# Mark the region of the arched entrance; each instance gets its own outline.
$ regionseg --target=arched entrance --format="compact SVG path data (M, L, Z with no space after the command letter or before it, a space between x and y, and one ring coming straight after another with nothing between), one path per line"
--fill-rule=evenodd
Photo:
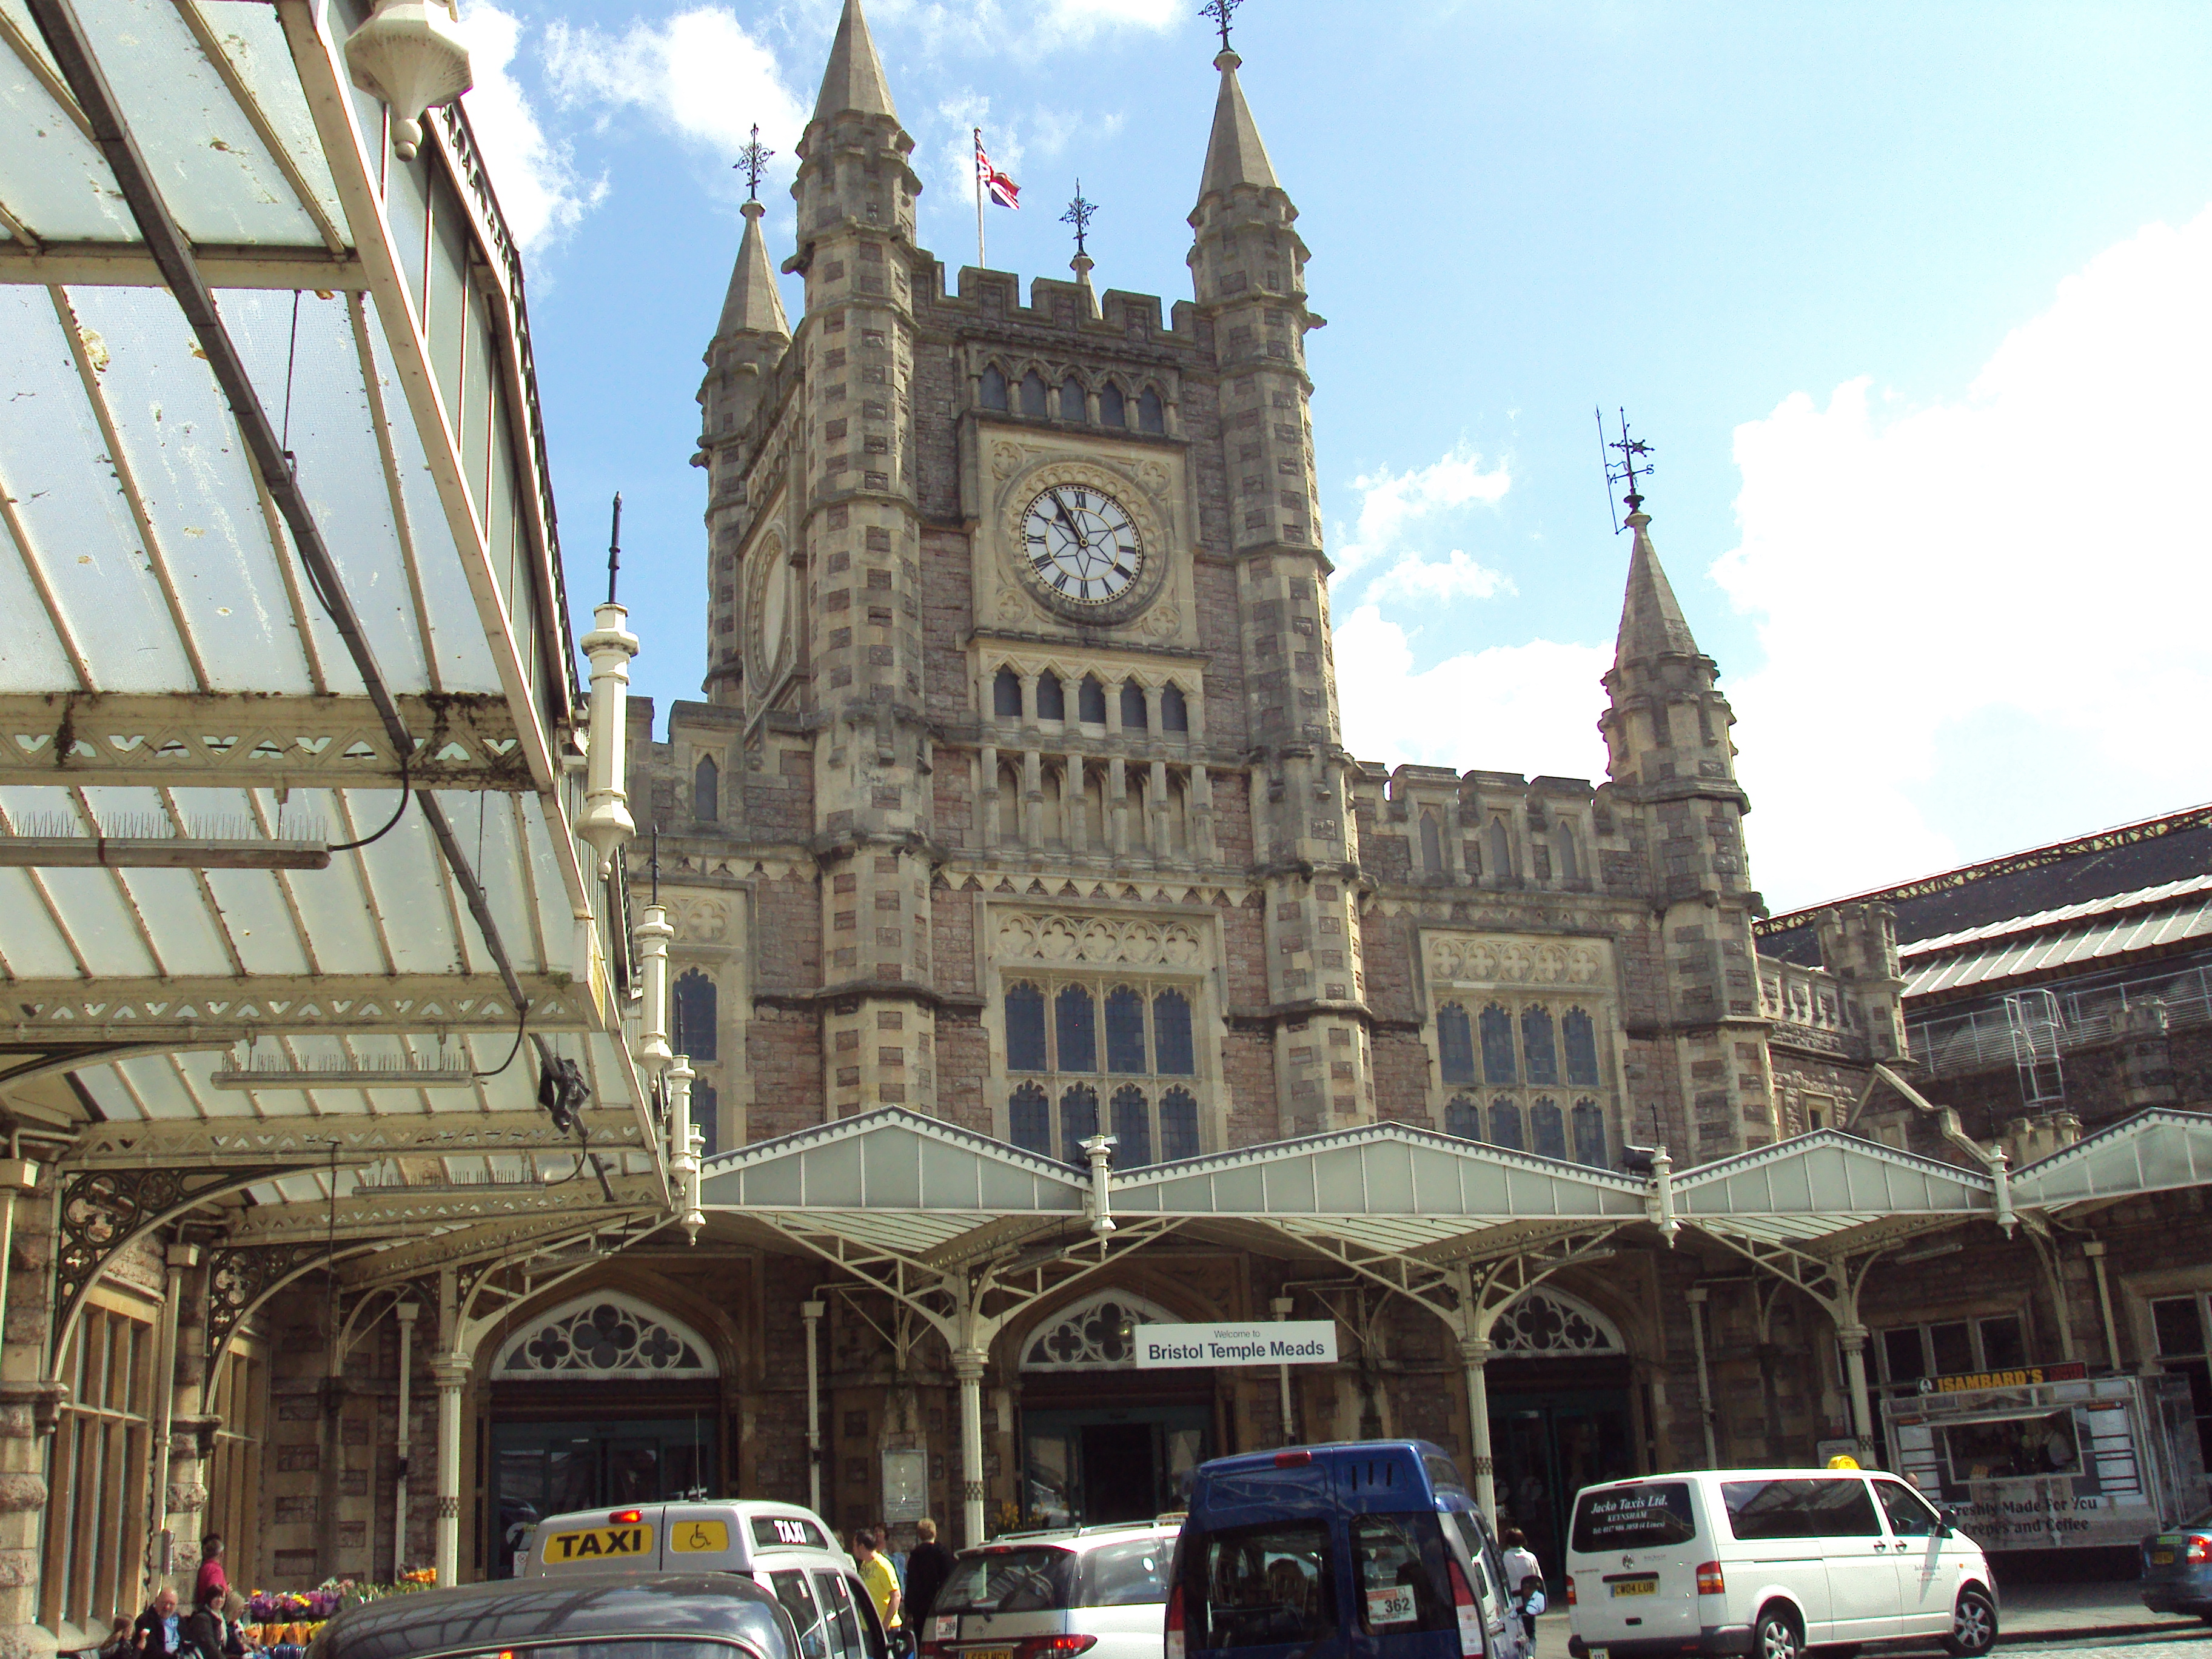
M1214 1452L1214 1385L1210 1371L1138 1370L1131 1334L1137 1324L1177 1322L1176 1314L1125 1290L1093 1292L1048 1318L1024 1337L1020 1352L1024 1468L1022 1521L1029 1526L1079 1524L1147 1518L1176 1506L1183 1475Z
M1489 1406L1501 1524L1521 1527L1548 1576L1556 1582L1564 1571L1563 1547L1574 1496L1585 1485L1638 1473L1626 1346L1617 1326L1597 1309L1562 1290L1548 1285L1530 1290L1508 1307L1491 1333L1496 1355L1490 1363Z
M495 1531L486 1554L493 1577L512 1576L515 1551L528 1527L545 1515L708 1493L719 1486L719 1369L713 1348L697 1331L665 1312L623 1292L603 1290L571 1299L527 1320L500 1349L489 1372L492 1474L497 1500L486 1516Z

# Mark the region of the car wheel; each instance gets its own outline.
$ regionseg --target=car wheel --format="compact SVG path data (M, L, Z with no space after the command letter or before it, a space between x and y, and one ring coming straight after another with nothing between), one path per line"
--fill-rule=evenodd
M1943 1645L1949 1654L1977 1659L1994 1648L1997 1636L1996 1612L1988 1597L1978 1589L1962 1589L1955 1605L1952 1633L1943 1639Z
M1762 1613L1754 1628L1752 1650L1756 1659L1802 1659L1805 1652L1802 1636L1791 1614L1784 1609L1773 1609Z

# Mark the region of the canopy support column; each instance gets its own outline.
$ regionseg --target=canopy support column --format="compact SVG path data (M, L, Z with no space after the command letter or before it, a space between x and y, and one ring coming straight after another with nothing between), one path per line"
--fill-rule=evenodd
M1486 1335L1461 1338L1458 1346L1464 1369L1469 1422L1469 1443L1478 1504L1494 1534L1498 1522L1493 1449L1488 1410L1486 1364L1492 1350Z
M987 1357L984 1349L963 1346L955 1351L951 1359L959 1392L963 1541L968 1547L979 1547L985 1540L984 1468L980 1388Z
M1855 1439L1857 1443L1859 1461L1863 1466L1870 1466L1874 1445L1871 1401L1864 1359L1869 1332L1854 1318L1838 1326L1838 1338L1843 1351Z
M800 1310L805 1327L807 1407L806 1411L810 1507L818 1516L822 1510L820 1409L818 1371L818 1345L819 1322L826 1312L826 1303L817 1298L802 1302Z
M459 1583L462 1394L473 1361L468 1354L448 1350L435 1356L430 1367L438 1392L436 1470L438 1501L435 1540L436 1582L441 1587Z

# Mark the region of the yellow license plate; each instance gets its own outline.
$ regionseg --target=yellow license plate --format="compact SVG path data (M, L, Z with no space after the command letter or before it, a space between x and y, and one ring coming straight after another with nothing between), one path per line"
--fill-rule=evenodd
M1655 1595L1657 1588L1656 1580L1632 1580L1615 1583L1610 1586L1612 1595L1616 1597Z
M2169 1549L2151 1551L2151 1560L2155 1565L2171 1565L2174 1559L2174 1553Z
M648 1524L553 1534L547 1538L544 1558L549 1565L607 1562L640 1564L653 1553L653 1528Z
M726 1523L720 1521L678 1521L672 1523L667 1547L673 1553L722 1553L730 1547Z
M972 1648L963 1650L961 1659L1012 1659L1012 1650L1011 1647L990 1647L987 1648Z

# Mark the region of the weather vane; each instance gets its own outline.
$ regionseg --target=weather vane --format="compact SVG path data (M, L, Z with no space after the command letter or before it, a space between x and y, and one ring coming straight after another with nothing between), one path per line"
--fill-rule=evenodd
M1060 222L1071 224L1074 228L1077 258L1087 257L1085 240L1088 224L1097 210L1097 205L1083 198L1079 177L1076 193Z
M1200 15L1212 19L1220 35L1221 51L1225 53L1231 50L1230 33L1233 13L1243 0L1207 0Z
M740 159L732 166L745 172L750 200L757 200L757 189L766 162L775 152L761 143L759 137L760 127L757 123L751 128L750 143L740 151Z
M1632 515L1640 511L1644 498L1638 489L1639 479L1650 477L1656 470L1650 459L1653 447L1648 441L1632 438L1623 410L1620 411L1620 439L1608 441L1605 434L1601 410L1595 411L1601 441L1601 454L1608 488L1608 509L1611 506L1610 486L1625 482L1628 489L1624 500ZM1618 463L1608 458L1607 452L1618 452L1620 458ZM1617 535L1623 526L1616 515L1613 530Z

